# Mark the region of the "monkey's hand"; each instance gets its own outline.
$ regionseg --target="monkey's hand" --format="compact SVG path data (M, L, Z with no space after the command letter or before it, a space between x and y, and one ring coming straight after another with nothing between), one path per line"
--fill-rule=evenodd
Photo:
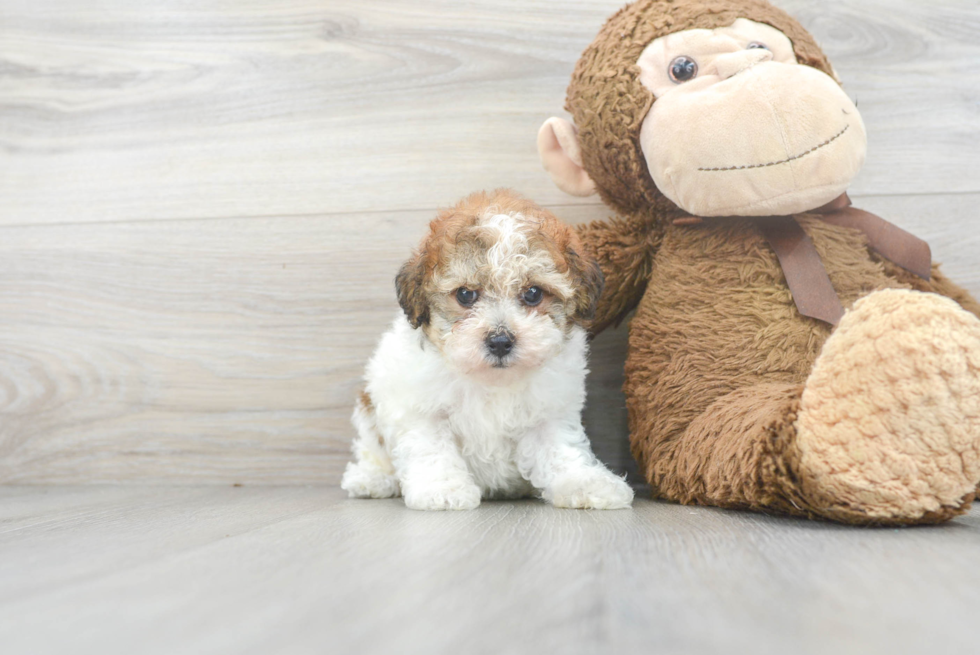
M646 217L612 218L605 221L598 221L577 226L577 232L588 254L597 260L605 279L605 286L599 300L595 316L589 328L590 333L597 334L610 325L618 324L640 301L650 275L653 260L663 238L663 229L660 222Z

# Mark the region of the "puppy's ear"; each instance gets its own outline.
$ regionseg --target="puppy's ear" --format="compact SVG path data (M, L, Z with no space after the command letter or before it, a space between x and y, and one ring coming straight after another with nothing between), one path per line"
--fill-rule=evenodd
M426 277L425 252L417 252L401 268L395 279L398 302L413 328L429 324L429 307L424 290L424 285Z
M599 298L604 288L604 277L598 263L590 257L582 255L570 246L565 252L565 256L576 287L573 299L574 304L573 319L580 323L588 323L595 315Z

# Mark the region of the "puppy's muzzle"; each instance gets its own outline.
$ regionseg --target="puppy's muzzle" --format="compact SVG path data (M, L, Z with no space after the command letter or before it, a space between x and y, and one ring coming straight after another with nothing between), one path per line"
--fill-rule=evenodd
M512 350L515 342L514 335L507 330L501 328L489 334L485 341L488 352L499 360L501 360L509 354Z

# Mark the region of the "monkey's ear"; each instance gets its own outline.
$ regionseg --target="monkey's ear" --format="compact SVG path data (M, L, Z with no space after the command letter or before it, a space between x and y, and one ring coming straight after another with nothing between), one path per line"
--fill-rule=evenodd
M537 144L539 155L545 169L559 188L570 195L581 196L588 196L596 193L595 183L583 168L581 152L576 128L573 123L563 118L553 117L544 122L538 133Z
M429 307L424 290L424 285L426 273L424 253L419 252L406 262L399 271L395 280L398 302L413 328L429 324Z

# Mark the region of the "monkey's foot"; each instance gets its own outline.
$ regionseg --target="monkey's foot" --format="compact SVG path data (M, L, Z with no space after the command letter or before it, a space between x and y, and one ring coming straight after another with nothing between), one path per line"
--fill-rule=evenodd
M953 301L938 295L902 290L886 290L873 293L854 305L827 341L806 384L797 423L798 472L803 493L815 510L826 517L849 522L898 524L939 522L968 510L980 480L980 321Z

